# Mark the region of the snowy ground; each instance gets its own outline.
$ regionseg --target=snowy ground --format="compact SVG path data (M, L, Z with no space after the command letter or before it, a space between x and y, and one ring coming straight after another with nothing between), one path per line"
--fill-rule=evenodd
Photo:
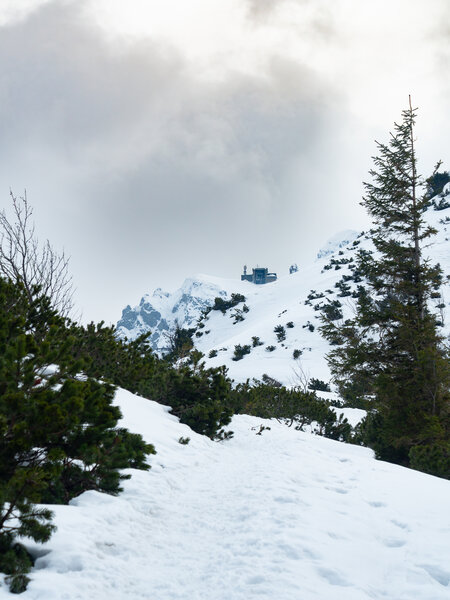
M450 503L450 482L374 460L371 451L298 432L274 422L264 422L272 428L256 435L263 420L246 416L236 416L231 425L236 437L224 443L215 443L192 432L158 405L120 390L117 398L124 412L124 424L156 445L158 454L151 459L153 467L149 473L134 471L132 479L125 483L125 492L117 498L89 491L73 501L71 506L55 507L57 532L46 547L31 546L40 552L28 591L21 596L25 600L226 600L248 600L255 597L276 600L442 600L450 598L450 532L448 514ZM180 435L192 438L187 446L178 443ZM0 599L11 597L4 585L0 589Z

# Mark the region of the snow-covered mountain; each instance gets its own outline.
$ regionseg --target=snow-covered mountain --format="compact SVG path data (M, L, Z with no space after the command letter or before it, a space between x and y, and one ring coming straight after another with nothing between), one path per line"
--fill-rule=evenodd
M266 374L288 385L299 383L299 379L315 377L327 381L329 373L325 358L329 345L319 334L320 310L324 305L334 306L344 316L351 316L355 301L352 295L360 281L355 273L355 256L358 249L372 249L372 242L366 234L348 230L333 236L317 254L317 259L310 265L300 265L299 271L266 285L262 285L201 275L186 280L181 288L171 295L157 289L152 296L144 296L137 307L125 309L118 325L118 334L132 339L141 332L152 331L151 341L155 349L161 350L168 344L163 334L173 328L176 321L183 328L196 328L193 338L196 348L204 353L207 366L227 365L231 378L241 381ZM435 211L431 208L426 212L427 220L438 232L431 245L424 250L433 263L440 263L445 275L450 273L450 208ZM205 309L213 305L215 297L230 298L232 293L243 295L246 299L224 313L219 310L212 310L205 316ZM444 276L443 296L434 302L443 311L450 303L450 285L448 279ZM245 354L236 361L236 347L245 349ZM443 331L448 335L449 329L446 323ZM448 184L446 191L448 197L450 188Z
M202 311L213 303L215 297L226 297L227 292L224 286L224 281L218 278L198 276L186 279L182 286L172 294L165 292L160 288L156 289L152 295L145 294L138 305L133 308L129 305L123 310L121 319L117 324L117 332L120 337L132 340L144 333L152 332L150 342L153 348L158 351L164 350L167 345L167 340L164 334L174 328L176 323L185 328L195 327Z

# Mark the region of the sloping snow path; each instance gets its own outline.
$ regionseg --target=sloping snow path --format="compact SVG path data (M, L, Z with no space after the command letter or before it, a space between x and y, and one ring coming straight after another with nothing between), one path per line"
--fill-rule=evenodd
M275 423L240 415L233 420L234 439L218 444L191 432L160 406L120 390L117 398L124 412L124 424L156 445L158 453L153 459L150 473L135 471L118 498L89 491L73 501L70 507L54 507L58 530L46 547L29 546L40 553L28 590L20 597L24 600L211 600L249 600L256 597L274 600L387 600L447 600L450 596L450 529L449 524L450 482L373 460L371 451L302 433ZM178 443L180 435L192 438L187 446ZM0 589L0 598L11 598L4 585ZM272 428L257 435L261 423Z

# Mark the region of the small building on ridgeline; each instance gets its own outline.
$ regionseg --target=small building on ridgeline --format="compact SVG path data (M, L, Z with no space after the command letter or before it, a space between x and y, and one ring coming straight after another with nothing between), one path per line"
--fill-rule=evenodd
M276 281L277 279L277 273L269 273L267 268L262 268L258 267L252 269L252 274L247 274L247 267L245 264L243 273L241 276L241 281L247 281L251 282L255 284L264 284Z

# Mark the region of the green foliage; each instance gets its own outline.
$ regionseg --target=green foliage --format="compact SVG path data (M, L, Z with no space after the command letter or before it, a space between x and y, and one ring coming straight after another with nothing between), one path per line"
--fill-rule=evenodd
M441 162L436 165L435 171L426 181L426 198L430 200L434 198L433 204L435 210L442 210L449 207L450 203L449 199L446 199L442 192L446 184L450 182L450 172L446 171L440 172L436 169L440 168ZM438 199L434 197L441 195Z
M250 345L243 345L237 344L239 345L235 345L234 352L234 354L232 358L233 361L238 361L242 359L245 355L250 353L251 349Z
M266 346L266 351L268 352L272 352L277 349L276 348L274 345L270 345Z
M285 328L281 325L277 325L276 327L275 325L274 331L276 334L278 342L281 342L286 340L286 333Z
M339 289L340 291L338 295L340 297L346 297L351 296L352 292L351 293L351 288L349 284L345 282L344 278L345 276L342 279L335 284L335 287Z
M388 145L378 144L379 155L374 158L375 167L371 171L372 183L365 183L366 194L363 203L373 220L370 236L378 254L362 250L357 253L357 271L365 281L365 287L359 286L356 295L356 311L354 317L338 324L324 311L322 333L336 347L328 355L329 364L339 389L354 405L369 408L369 414L359 428L359 440L372 447L379 458L448 477L446 441L449 437L450 367L448 351L438 333L438 318L429 310L430 300L437 294L442 278L440 268L423 259L421 245L436 232L424 223L423 214L429 203L429 194L421 192L424 182L417 172L414 133L415 112L411 107L403 113L402 123L396 125Z
M31 557L22 545L13 542L13 536L4 535L0 537L0 572L4 573L8 576L5 579L9 587L11 593L19 594L25 591L30 580L26 575L31 569L33 562ZM47 541L46 538L40 541Z
M252 346L255 347L263 345L263 343L258 336L252 336Z
M74 329L50 307L50 302L36 291L30 298L21 287L0 279L0 545L3 549L1 568L10 575L11 590L21 591L26 584L26 572L30 566L27 556L15 542L17 537L28 537L39 543L48 540L53 529L50 510L35 507L38 502L56 503L66 502L83 491L93 489L115 494L120 491L120 481L126 477L118 471L128 466L147 470L146 455L154 451L153 447L144 443L141 437L116 427L121 411L112 404L114 386L78 374L87 363L78 353Z
M243 311L237 308L236 308L234 312L231 314L231 318L233 318L233 324L236 324L245 320L245 318L243 315Z
M282 386L276 386L256 381L253 386L246 389L244 412L262 418L270 419L274 418L290 426L294 425L297 430L304 430L305 426L312 425L314 432L329 438L344 441L351 440L351 428L346 419L337 416L326 401L317 398L314 392L306 392L296 389L288 389Z
M211 358L217 357L218 353L218 351L214 349L209 352L208 357Z
M227 376L225 367L206 369L200 364L196 370L184 365L177 370L173 370L167 382L167 388L165 392L165 402L172 407L172 413L179 417L180 421L188 425L196 432L206 435L212 439L216 439L220 429L230 422L233 411L231 400L231 382Z
M303 303L306 305L312 305L312 300L323 298L325 295L325 294L321 292L317 293L315 290L311 290L307 297L307 300Z
M293 352L293 357L295 360L299 359L303 352L299 349L294 349Z
M225 300L220 297L216 297L213 305L210 309L221 311L224 315L228 309L232 308L242 302L245 302L246 299L244 295L237 293L232 293L230 300ZM244 312L248 312L248 307L245 307Z
M447 440L435 441L431 444L426 444L412 447L409 453L410 467L442 478L450 479L450 442Z
M264 373L261 378L263 383L267 385L271 386L275 388L279 388L283 387L281 383L279 381L265 373Z
M315 326L308 320L306 324L301 327L303 328L307 328L310 332L314 332L315 328Z
M289 328L294 328L294 323L291 321L290 321L286 323L286 327Z
M450 196L448 195L442 195L438 199L433 200L434 208L437 211L444 210L450 207Z
M328 321L335 321L343 318L343 314L341 310L342 305L339 300L331 300L333 301L328 300L328 303L321 305L321 309L323 314Z
M313 378L311 378L308 383L308 387L310 390L317 391L321 391L330 392L331 390L329 384L319 379Z
M176 323L175 330L168 334L167 336L169 343L169 350L165 356L166 360L172 363L187 356L194 346L192 339L195 329L193 328L189 329L181 328L178 323ZM196 332L196 337L201 337L202 332Z
M161 359L154 355L147 343L148 333L130 342L117 339L114 328L105 328L102 323L97 326L91 324L87 327L73 326L77 342L76 347L77 354L87 358L87 366L85 372L89 375L100 377L131 392L172 407L172 413L179 417L181 422L189 425L194 431L214 438L218 430L229 423L231 410L227 404L231 388L231 382L223 369L205 369L201 361L203 354L196 350L187 350L186 340L190 338L191 331L176 327L175 346L182 351L173 351ZM185 355L177 367L169 363L169 357L181 356ZM223 389L222 395L217 391Z

